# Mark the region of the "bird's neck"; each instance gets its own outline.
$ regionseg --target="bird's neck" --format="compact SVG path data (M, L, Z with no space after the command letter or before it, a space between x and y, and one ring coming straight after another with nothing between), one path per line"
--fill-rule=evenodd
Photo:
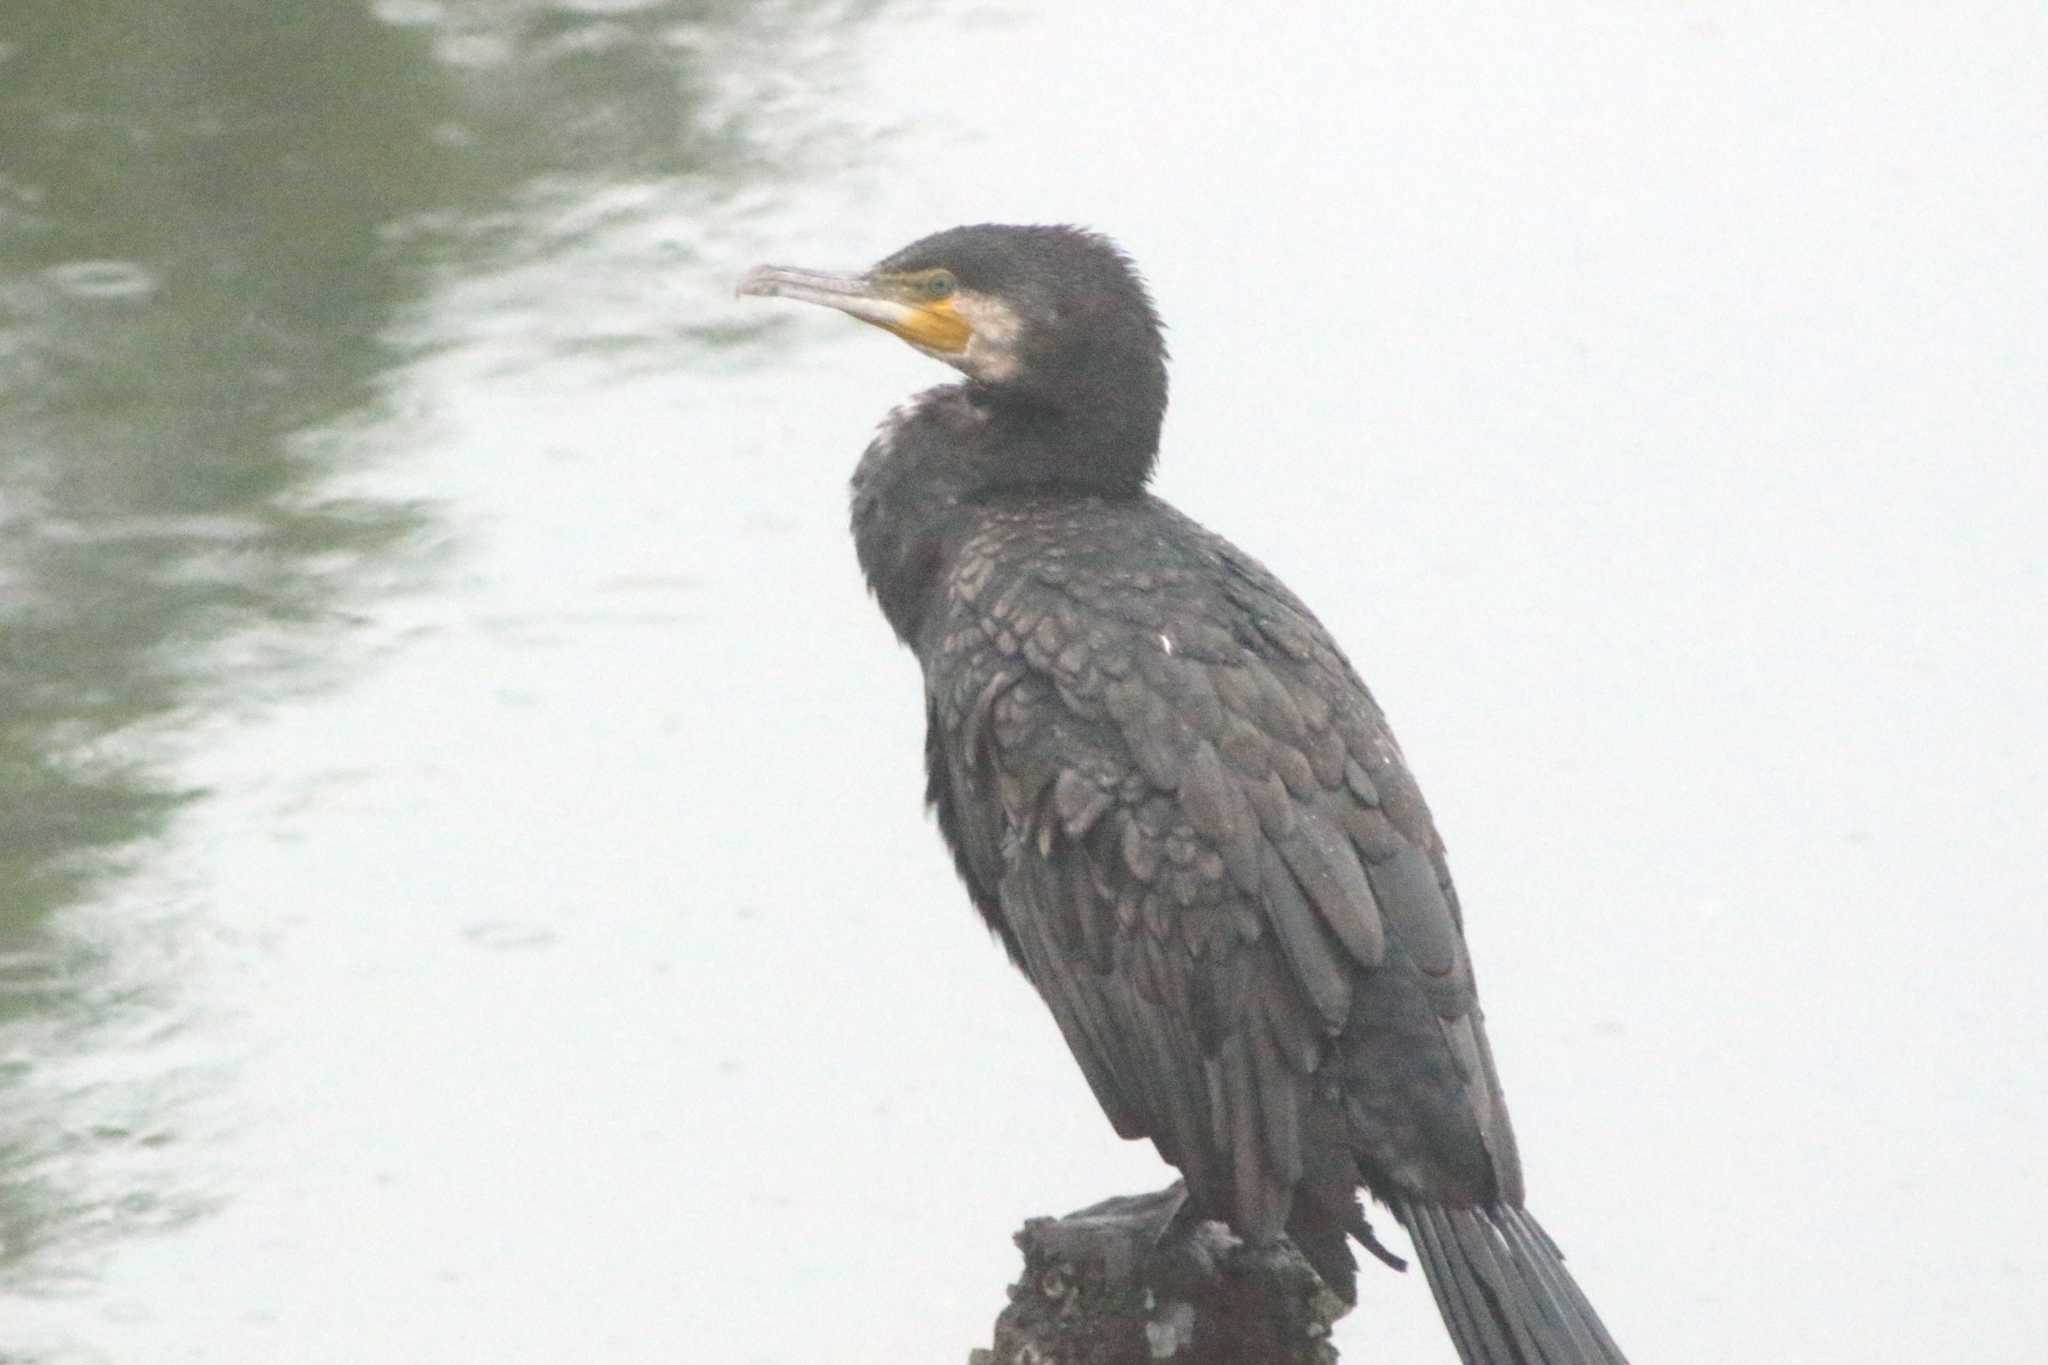
M1005 398L970 383L931 389L901 406L886 419L852 479L852 526L858 556L870 587L899 639L914 645L956 539L984 503L1006 493L1058 493L1118 497L1141 495L1153 461L1158 421L1138 431Z

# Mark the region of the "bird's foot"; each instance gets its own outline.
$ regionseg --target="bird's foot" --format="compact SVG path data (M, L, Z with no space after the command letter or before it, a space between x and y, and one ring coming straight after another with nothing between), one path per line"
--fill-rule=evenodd
M1226 1258L1244 1244L1224 1224L1202 1218L1194 1209L1182 1181L1161 1190L1142 1195L1113 1197L1058 1219L1033 1220L1025 1232L1049 1255L1067 1264L1097 1268L1106 1282L1142 1287L1157 1293L1200 1289L1220 1276Z

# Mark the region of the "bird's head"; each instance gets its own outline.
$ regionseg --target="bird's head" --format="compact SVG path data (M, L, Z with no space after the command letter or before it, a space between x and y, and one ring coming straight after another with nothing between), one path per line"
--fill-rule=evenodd
M1156 314L1136 270L1115 244L1095 233L1068 226L975 225L949 229L913 242L864 272L846 275L766 265L749 273L738 287L741 294L787 298L834 308L882 328L961 371L995 400L1044 414L1066 428L1066 437L1153 453L1166 400L1165 350Z

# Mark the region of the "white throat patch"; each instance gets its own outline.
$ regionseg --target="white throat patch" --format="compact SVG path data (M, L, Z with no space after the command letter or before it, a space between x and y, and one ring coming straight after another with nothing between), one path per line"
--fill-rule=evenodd
M966 350L959 355L943 357L971 377L989 383L1001 383L1014 378L1023 364L1016 350L1016 342L1022 331L1021 320L1006 304L993 296L963 290L954 299L954 309L970 326L970 339Z

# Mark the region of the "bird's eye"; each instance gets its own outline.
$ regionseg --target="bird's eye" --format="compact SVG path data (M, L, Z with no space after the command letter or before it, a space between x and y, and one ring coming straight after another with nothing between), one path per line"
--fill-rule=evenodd
M934 300L946 298L955 291L956 285L954 278L947 272L939 272L925 278L920 284L920 290L924 297Z

